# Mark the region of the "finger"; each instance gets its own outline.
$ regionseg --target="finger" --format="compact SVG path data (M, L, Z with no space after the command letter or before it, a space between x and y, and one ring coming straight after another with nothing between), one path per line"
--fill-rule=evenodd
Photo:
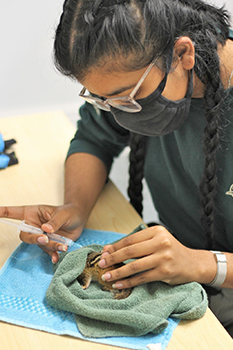
M148 256L143 258L135 260L119 268L106 272L102 277L103 280L109 282L123 279L126 277L128 277L145 271L150 270L157 267L157 264L156 257L152 256Z
M51 259L52 257L52 263L54 264L58 262L59 260L59 253L57 252L52 252Z
M106 245L103 249L104 251L108 251L110 254L123 248L138 243L148 240L150 240L153 236L153 232L152 228L148 228L148 229L143 230L127 236L123 238L119 241L111 245Z
M55 242L49 239L45 234L39 235L32 234L21 231L19 237L20 235L20 239L26 243L31 244L42 246L46 246L46 249L49 251L57 251L66 252L68 248L67 246L60 243Z
M0 217L15 219L19 220L23 220L24 218L24 211L25 207L23 206L8 206L10 207L3 206L5 207L0 207Z
M111 246L109 243L107 246L106 244L103 248L103 252L106 252Z
M129 259L143 257L143 256L147 256L153 253L157 250L157 246L155 242L150 239L145 241L128 246L125 247L111 254L107 251L103 253L101 259L99 263L99 267L103 268L111 266Z
M159 274L157 273L155 269L151 269L153 270L146 271L130 278L124 279L125 280L120 280L114 283L113 283L112 287L115 289L125 289L130 288L147 283L160 280Z
M54 213L53 217L47 222L42 225L41 228L46 232L53 233L59 231L60 228L66 225L67 225L68 220L70 220L70 212L67 210L58 210L58 211Z
M59 253L55 251L50 251L48 250L44 247L39 247L52 258L51 259L51 260L53 264L57 263L59 260Z

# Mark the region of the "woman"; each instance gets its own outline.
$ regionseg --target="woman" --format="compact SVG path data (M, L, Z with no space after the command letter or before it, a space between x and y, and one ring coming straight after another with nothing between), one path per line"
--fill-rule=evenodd
M24 219L48 232L56 232L75 240L80 236L93 206L106 181L113 160L129 142L131 132L132 156L130 195L137 210L141 210L137 188L144 172L154 203L163 224L154 226L130 236L113 245L104 247L100 268L131 258L139 258L135 261L104 275L105 280L112 281L115 288L125 288L152 281L160 280L173 285L195 281L217 287L218 294L210 297L210 307L233 337L233 243L232 224L233 194L230 189L233 182L232 168L233 160L232 128L233 108L233 58L233 34L229 29L229 19L227 13L200 0L109 0L66 0L56 33L55 46L56 67L64 74L79 81L84 87L80 94L88 102L79 110L82 118L69 150L65 168L65 204L59 207L47 206L9 207L1 209L0 215L11 218ZM48 240L47 236L22 233L20 238L27 243L38 244L51 256L54 263L58 261L58 252L68 248Z

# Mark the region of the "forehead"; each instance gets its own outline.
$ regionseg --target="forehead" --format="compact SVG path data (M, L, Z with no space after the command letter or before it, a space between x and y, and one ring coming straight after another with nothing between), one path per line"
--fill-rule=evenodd
M132 89L137 83L143 74L146 68L138 70L129 72L121 71L113 71L111 72L97 69L92 71L86 75L85 79L81 82L86 88L90 92L99 96L108 97L120 94Z

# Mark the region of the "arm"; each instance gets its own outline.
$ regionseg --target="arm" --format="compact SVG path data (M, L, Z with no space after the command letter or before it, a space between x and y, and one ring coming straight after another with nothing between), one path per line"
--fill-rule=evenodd
M48 223L41 226L47 232L58 232L61 228L66 231L69 235L66 234L69 238L75 240L80 236L95 203L107 179L107 171L102 161L95 156L85 153L75 153L68 157L65 168L65 184L64 205L58 208L55 214ZM58 262L59 257L57 252L52 252L51 255L53 262Z
M101 267L107 267L131 258L138 258L138 259L120 268L105 274L105 278L109 283L111 280L115 287L119 289L126 288L152 281L163 281L172 285L182 284L194 281L205 284L210 283L215 277L217 270L217 264L214 255L210 251L191 249L184 246L175 238L162 226L156 226L136 233L123 239L115 244L106 246L102 255L102 259L99 263ZM222 287L233 289L233 254L229 253L225 253L227 260L227 277ZM129 276L138 274L132 277Z
M96 157L90 154L84 153L75 153L68 158L66 162L65 173L65 193L64 204L68 204L73 203L80 207L79 210L84 212L85 222L86 223L88 217L107 179L107 171L102 161Z
M41 227L48 232L57 232L61 227L73 231L69 238L76 240L80 235L86 223L90 213L105 183L107 176L107 172L105 167L101 160L94 156L86 153L76 153L67 158L65 169L65 184L64 205L60 207L56 214L48 222Z

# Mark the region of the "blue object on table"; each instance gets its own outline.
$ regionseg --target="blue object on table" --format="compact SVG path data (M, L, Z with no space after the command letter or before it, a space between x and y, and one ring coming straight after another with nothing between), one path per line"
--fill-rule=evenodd
M2 134L0 132L0 169L4 169L11 165L18 164L18 159L17 159L14 151L9 153L5 151L10 148L10 146L17 142L13 139L12 139L5 141L4 142Z
M49 306L44 298L53 276L53 266L50 257L43 252L39 247L22 243L9 258L0 272L0 320L5 322L60 335L67 335L99 343L139 350L147 350L152 348L153 344L158 344L158 348L164 350L169 342L174 330L178 324L179 320L168 319L169 323L166 329L160 335L149 334L138 337L120 337L98 338L86 338L78 331L74 315L68 312L60 311ZM77 241L77 243L83 246L95 243L98 244L106 244L124 236L125 235L112 232L90 230L86 229ZM76 250L78 246L74 244L68 251Z
M8 166L10 161L10 157L7 155L3 153L1 154L0 155L0 169L4 169Z
M5 145L2 134L0 132L0 153L2 153L4 151L5 147Z

